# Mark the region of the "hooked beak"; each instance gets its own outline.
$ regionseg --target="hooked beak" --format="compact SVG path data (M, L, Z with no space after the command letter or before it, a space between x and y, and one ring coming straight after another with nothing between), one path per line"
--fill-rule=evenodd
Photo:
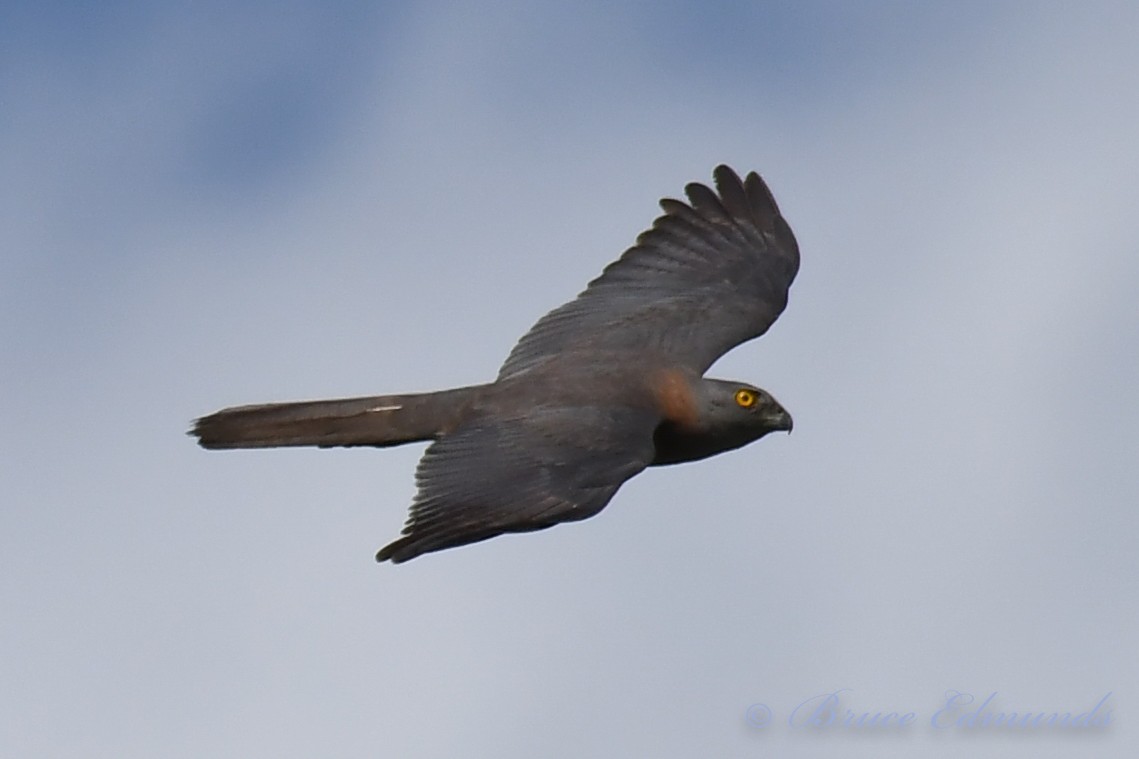
M773 412L769 418L769 425L773 431L780 430L791 433L793 426L793 420L790 414L780 406L778 410Z

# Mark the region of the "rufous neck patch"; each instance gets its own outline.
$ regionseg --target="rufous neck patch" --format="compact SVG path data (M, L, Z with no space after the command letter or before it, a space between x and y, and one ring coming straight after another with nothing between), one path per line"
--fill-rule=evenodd
M661 371L657 376L653 385L657 406L665 418L683 427L695 427L699 419L699 413L694 392L687 376L679 370L670 369Z

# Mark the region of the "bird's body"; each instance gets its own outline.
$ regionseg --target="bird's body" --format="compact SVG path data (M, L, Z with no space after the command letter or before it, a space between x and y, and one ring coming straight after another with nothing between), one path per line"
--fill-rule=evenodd
M376 559L401 562L427 552L482 540L502 533L530 531L592 516L605 506L622 483L648 466L695 460L745 445L773 430L791 430L791 417L768 393L749 384L704 378L703 371L727 349L764 332L782 310L799 262L797 245L766 187L754 172L743 183L729 168L720 166L715 173L720 196L698 183L686 188L693 205L665 200L665 215L576 299L545 316L516 346L493 383L429 393L237 407L199 419L192 432L206 448L309 446L386 446L433 440L416 471L419 488L402 537L380 551Z

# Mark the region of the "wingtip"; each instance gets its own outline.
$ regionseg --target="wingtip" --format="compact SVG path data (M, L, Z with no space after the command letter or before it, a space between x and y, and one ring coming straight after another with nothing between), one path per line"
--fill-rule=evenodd
M779 208L773 194L761 176L757 172L753 171L748 173L743 185L747 196L754 207L758 210L768 207L775 216L780 215Z
M743 183L740 178L739 174L732 168L726 164L719 164L713 170L713 178L718 190L728 184L732 184L742 187Z
M376 563L382 563L388 561L394 564L402 563L414 557L417 553L408 554L405 550L409 542L409 537L403 537L392 542L382 548L376 553L375 557Z

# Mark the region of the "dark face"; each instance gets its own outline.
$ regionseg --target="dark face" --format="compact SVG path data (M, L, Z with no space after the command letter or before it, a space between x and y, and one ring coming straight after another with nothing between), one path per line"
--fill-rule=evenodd
M697 460L746 445L773 431L792 431L792 417L768 392L748 384L721 380L703 379L699 385L699 423L694 427L685 428L667 421L657 429L654 439L657 454L652 464L659 465Z
M714 380L705 380L707 393L709 425L728 432L734 429L757 431L757 437L772 431L780 430L790 432L792 428L792 419L789 413L766 391L747 384Z

